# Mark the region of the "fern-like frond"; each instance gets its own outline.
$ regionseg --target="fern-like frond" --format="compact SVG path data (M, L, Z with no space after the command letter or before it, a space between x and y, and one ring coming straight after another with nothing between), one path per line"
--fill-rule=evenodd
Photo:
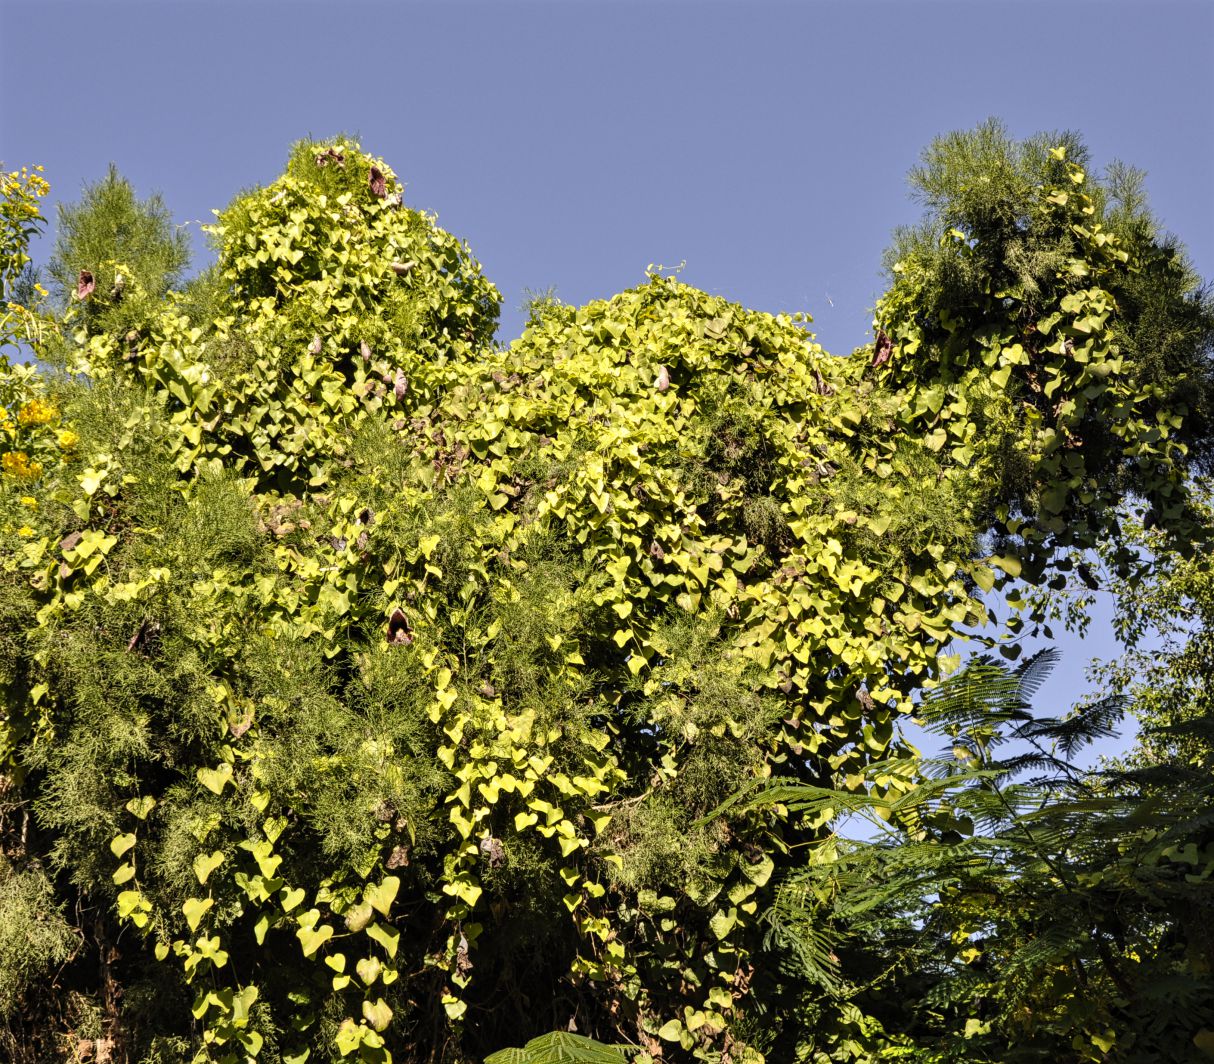
M627 1058L625 1049L604 1044L574 1033L566 1032L553 1032L528 1041L522 1048L509 1048L498 1051L485 1058L484 1064L626 1064Z

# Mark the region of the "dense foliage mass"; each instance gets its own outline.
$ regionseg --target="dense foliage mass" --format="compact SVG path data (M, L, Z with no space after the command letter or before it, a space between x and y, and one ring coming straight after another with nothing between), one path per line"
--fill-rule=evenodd
M944 699L962 757L939 772L902 739L896 724L959 663L956 644L993 619L992 592L1023 606L991 640L1012 657L1020 630L1050 619L1032 588L1092 578L1082 552L1101 552L1130 595L1150 575L1138 542L1190 559L1209 524L1191 484L1208 463L1214 313L1176 248L1156 231L1128 176L1096 183L1074 137L1012 143L991 125L935 144L916 178L928 209L922 228L899 236L872 343L843 359L825 354L798 318L755 313L655 271L637 288L578 309L539 299L519 340L494 345L499 296L465 245L407 205L392 169L347 139L298 145L277 182L239 196L210 227L218 262L182 287L183 249L160 202L140 202L115 172L62 214L49 293L32 285L24 251L44 188L30 174L5 177L6 338L35 343L39 369L6 360L0 386L0 685L0 1012L14 1059L600 1061L645 1060L995 1059L1014 1028L1042 1059L1139 1059L1162 1044L1196 1048L1207 1017L1192 1009L1160 1040L1112 1037L1148 1007L1137 991L1160 964L1197 987L1206 969L1169 941L1167 893L1148 891L1149 930L1119 937L1078 901L1033 974L1044 1008L1002 978L967 980L966 965L1019 956L1065 869L1081 892L1094 860L1026 844L1018 816L1046 794L1078 801L1073 777L1008 801L990 750L1016 719L1018 740L1067 740L1071 724L1024 725L1024 702L989 665L995 696ZM840 812L876 808L896 843L849 846L831 831ZM1109 986L1040 972L1113 949ZM985 925L976 899L1011 899L997 948L966 945ZM1107 796L1130 819L1144 799L1127 775ZM1156 863L1198 829L1178 814ZM867 903L848 893L859 876L873 881Z

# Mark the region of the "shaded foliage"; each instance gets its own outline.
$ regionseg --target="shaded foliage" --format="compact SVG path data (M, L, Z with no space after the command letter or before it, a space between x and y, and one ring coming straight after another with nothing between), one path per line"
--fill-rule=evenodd
M895 803L777 782L746 800L753 804L775 801L832 816L864 812L881 829L875 842L832 836L803 867L781 881L767 916L773 948L840 1007L858 1007L881 1026L891 1057L900 1045L917 1059L940 1061L1115 1061L1200 1060L1214 1020L1210 1002L1210 808L1214 790L1208 762L1084 772L1070 760L1081 746L1106 734L1124 711L1124 701L1104 698L1063 717L1039 717L1030 710L1031 690L1055 657L1046 652L1015 669L979 658L923 700L919 713L929 734L949 741L945 757L919 762L926 780ZM790 1057L830 1041L816 1033L786 1034L780 1053ZM1207 720L1200 732L1207 751L1213 733Z

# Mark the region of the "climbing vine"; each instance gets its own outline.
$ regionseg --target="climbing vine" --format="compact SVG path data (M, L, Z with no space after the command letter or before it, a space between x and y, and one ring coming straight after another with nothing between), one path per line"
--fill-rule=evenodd
M509 347L493 345L499 296L465 246L408 205L392 169L348 140L298 146L278 181L237 198L210 229L219 261L183 292L143 300L138 263L86 263L62 324L61 375L5 365L2 492L4 691L0 768L70 888L103 907L144 947L127 969L134 1001L159 1002L138 1020L109 1015L109 1037L136 1052L224 1061L475 1059L549 1029L566 1028L632 1046L638 1059L762 1060L766 1042L755 1000L777 1011L799 1000L765 958L761 907L832 816L741 804L710 818L738 790L776 776L894 799L916 785L894 722L957 663L954 641L989 621L988 593L1050 578L1057 551L1107 540L1126 490L1142 493L1165 529L1185 528L1186 410L1166 380L1149 381L1123 350L1119 277L1152 264L1103 224L1084 172L1059 147L1031 203L1042 224L1067 234L1071 255L1030 292L990 285L963 306L931 299L932 262L905 257L878 308L876 342L843 359L824 353L801 318L753 312L654 271L637 288L577 309L545 301ZM981 243L954 226L936 251L968 262Z

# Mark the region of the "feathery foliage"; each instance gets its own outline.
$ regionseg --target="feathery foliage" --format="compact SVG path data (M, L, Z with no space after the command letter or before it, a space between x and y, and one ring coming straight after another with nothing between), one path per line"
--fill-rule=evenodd
M1014 669L979 658L925 699L919 714L929 734L947 740L946 756L920 762L926 780L896 803L777 786L781 800L832 816L864 811L880 831L872 842L832 834L801 868L780 881L767 914L771 950L836 1002L859 1007L914 1059L982 1061L1113 1061L1198 1060L1212 1024L1209 939L1204 922L1211 902L1209 850L1213 783L1208 771L1079 771L1070 759L1079 747L1106 735L1124 710L1123 699L1105 698L1058 719L1033 714L1029 696L1053 658L1047 651ZM790 1056L824 1049L821 1031L786 1038L779 1051Z

